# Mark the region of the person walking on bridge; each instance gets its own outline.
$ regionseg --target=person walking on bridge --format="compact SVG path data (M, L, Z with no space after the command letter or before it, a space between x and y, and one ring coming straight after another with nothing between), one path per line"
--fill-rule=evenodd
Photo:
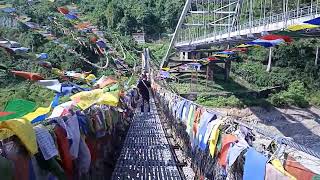
M150 111L150 106L149 99L150 101L149 88L151 87L151 83L147 80L147 76L145 75L143 75L140 79L137 86L142 99L141 108L141 112L144 112L145 106L144 108L145 103L147 103L148 111L149 113Z

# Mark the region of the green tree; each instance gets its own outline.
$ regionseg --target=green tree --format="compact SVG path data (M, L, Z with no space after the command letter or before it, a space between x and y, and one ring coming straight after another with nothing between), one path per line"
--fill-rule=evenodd
M137 31L137 22L135 18L128 14L124 14L126 15L123 17L118 25L117 30L119 30L121 33L129 35L132 33Z

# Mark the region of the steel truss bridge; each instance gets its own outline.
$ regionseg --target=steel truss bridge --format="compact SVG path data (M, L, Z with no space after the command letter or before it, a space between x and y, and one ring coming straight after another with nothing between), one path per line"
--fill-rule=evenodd
M289 0L275 0L187 0L185 4L171 41L170 45L162 62L162 67L166 67L170 61L170 56L174 48L180 54L181 59L188 59L188 52L197 49L201 49L208 48L219 45L225 45L229 46L250 41L258 38L263 35L273 32L285 30L288 26L303 23L303 22L320 16L319 0ZM320 31L316 29L308 33L316 33Z

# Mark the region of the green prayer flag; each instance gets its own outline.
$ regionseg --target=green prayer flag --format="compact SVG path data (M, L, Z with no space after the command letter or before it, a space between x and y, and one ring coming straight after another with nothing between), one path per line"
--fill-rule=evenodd
M113 85L109 88L111 90L109 91L114 91L119 90L119 84L118 83Z
M312 180L320 180L320 175L316 175L314 176L313 176Z
M217 146L217 152L220 152L222 148L222 135L220 131L218 140L217 144L216 148Z
M110 92L114 91L119 90L119 84L117 83L115 84L114 84L108 87L106 87L103 89L105 93L106 92Z
M19 118L29 113L34 111L36 109L36 105L34 102L21 99L15 99L8 101L5 107L4 111L7 112L13 112L13 114L10 114L6 116L0 117L0 121L3 121L16 118Z

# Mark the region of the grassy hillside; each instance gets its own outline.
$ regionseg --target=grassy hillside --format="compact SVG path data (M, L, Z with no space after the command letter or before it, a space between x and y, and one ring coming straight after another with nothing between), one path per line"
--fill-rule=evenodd
M17 9L17 13L29 16L33 22L49 26L56 35L73 49L80 51L86 58L93 62L105 61L105 59L98 57L91 51L81 46L70 36L64 34L61 28L52 25L48 17L55 17L57 21L67 28L72 27L71 23L65 20L57 11L57 7L73 4L78 7L81 13L80 20L88 21L98 26L104 33L109 42L120 52L119 42L126 50L126 62L131 68L134 64L135 59L139 59L142 48L147 47L151 48L152 58L156 64L160 63L168 47L168 38L153 42L152 38L157 39L165 34L171 34L177 23L184 1L180 0L141 0L60 0L53 3L46 1L40 1L29 4L24 0L2 0L1 4L10 3ZM219 80L219 75L209 87L201 85L197 88L200 92L198 102L214 106L241 106L263 104L267 101L277 106L295 105L299 106L314 105L320 105L320 65L314 65L315 47L320 45L318 38L309 39L295 39L294 44L276 47L274 51L272 69L271 73L266 72L268 50L264 48L250 48L248 53L240 55L240 61L232 64L232 80L226 83ZM12 56L0 48L0 65L12 69L41 73L46 79L58 78L46 69L37 65L39 61L34 57L34 53L48 53L49 57L47 61L51 62L53 66L61 69L79 71L91 71L98 77L102 75L113 75L114 64L111 63L110 68L102 71L91 66L66 50L47 40L38 34L20 25L14 28L0 27L0 37L5 37L20 42L23 46L31 48L31 53L24 55L18 55ZM52 92L40 87L33 83L14 77L5 71L0 70L0 110L8 99L19 97L35 101L39 104L50 104L50 99L44 97L53 97ZM267 99L245 99L235 96L217 97L209 94L225 92L236 93L240 91L255 91L274 86L282 86L284 90L279 93L274 93ZM135 43L130 35L135 32L145 32L151 41L144 46L140 46ZM181 93L186 93L190 89L188 83L174 84ZM259 0L254 8L258 11ZM222 49L227 47L211 47L213 48ZM2 12L0 16L8 16Z

